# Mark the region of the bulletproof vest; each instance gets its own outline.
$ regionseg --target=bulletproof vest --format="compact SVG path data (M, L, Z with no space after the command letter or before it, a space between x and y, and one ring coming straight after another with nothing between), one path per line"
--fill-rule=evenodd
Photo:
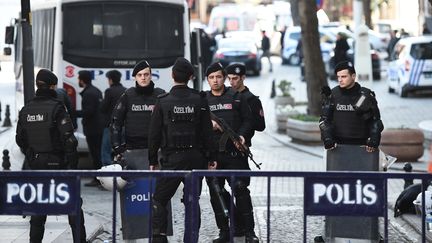
M219 118L224 120L233 130L237 132L240 127L242 122L241 118L240 109L240 101L239 94L231 89L224 92L221 96L212 96L211 91L207 91L207 98L210 110L212 112ZM215 137L218 141L222 134L216 132Z
M24 107L20 113L20 120L25 131L28 144L33 153L49 153L57 151L61 151L61 145L58 132L56 128L56 122L54 116L57 110L61 104L60 101L53 99L48 99L44 100L34 100Z
M150 118L156 101L157 96L163 92L159 92L159 89L154 89L154 92L150 95L143 95L136 92L134 88L130 88L125 93L127 97L127 110L125 124L126 137L139 137L144 139L148 138Z
M160 104L163 115L163 135L162 148L178 149L197 148L202 146L199 141L200 135L200 123L201 101L202 98L199 93L191 93L186 97L177 97L171 94L168 94L160 98Z
M334 110L333 114L334 134L336 138L362 139L366 139L369 137L367 124L364 119L359 116L354 109L354 105L360 96L360 92L349 95L343 95L339 88L334 88L332 92L334 99Z

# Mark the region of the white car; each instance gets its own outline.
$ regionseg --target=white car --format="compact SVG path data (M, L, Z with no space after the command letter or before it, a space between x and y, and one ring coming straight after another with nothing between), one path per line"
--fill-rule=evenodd
M282 53L282 63L292 65L300 65L300 59L298 55L296 50L299 40L301 36L301 29L298 25L287 29L284 38L284 47ZM320 37L321 41L320 45L323 59L324 62L327 62L330 58L330 54L333 50L335 41L336 41L336 37L328 32L323 28L319 28Z
M396 44L390 56L388 67L388 91L391 93L396 92L402 97L406 97L409 92L419 90L432 90L432 36L420 36L418 37L409 37L399 40Z

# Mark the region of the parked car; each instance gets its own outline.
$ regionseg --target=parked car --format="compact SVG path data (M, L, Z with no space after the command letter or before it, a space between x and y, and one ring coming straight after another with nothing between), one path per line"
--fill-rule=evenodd
M284 48L282 52L282 64L296 65L300 65L300 59L296 50L299 40L301 36L301 28L297 25L286 30L284 38ZM330 58L330 54L333 50L336 37L328 33L323 29L319 28L320 37L321 41L320 44L323 60L326 63Z
M245 64L247 72L251 72L255 75L259 75L262 67L261 62L261 53L253 39L241 38L233 38L223 38L218 41L218 46L213 58L213 61L218 61L225 67L231 63L237 62Z
M401 39L397 42L389 58L388 71L388 92L391 93L395 92L399 94L400 97L407 97L409 92L420 90L432 90L432 36L421 36L417 37L409 37Z

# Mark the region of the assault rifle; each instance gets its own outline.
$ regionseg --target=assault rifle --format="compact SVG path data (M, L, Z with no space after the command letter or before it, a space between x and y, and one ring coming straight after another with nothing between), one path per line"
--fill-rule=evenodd
M221 139L219 146L219 147L221 151L221 147L225 148L225 145L227 138L231 139L234 144L238 144L242 147L239 150L240 152L245 154L248 156L258 169L262 169L260 167L261 163L258 163L254 160L253 155L247 145L241 143L241 140L239 135L222 119L218 117L212 112L210 112L211 120L215 121L222 129L224 134Z

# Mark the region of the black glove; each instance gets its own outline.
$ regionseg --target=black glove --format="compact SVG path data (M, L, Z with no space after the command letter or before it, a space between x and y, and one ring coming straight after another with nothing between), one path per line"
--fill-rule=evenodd
M324 145L325 149L330 149L335 147L336 143L333 139L325 139L324 141Z
M379 144L379 142L374 139L369 138L367 141L366 145L369 147L378 148Z
M124 144L114 147L113 148L114 155L118 155L124 153L126 151L126 147L125 144Z

